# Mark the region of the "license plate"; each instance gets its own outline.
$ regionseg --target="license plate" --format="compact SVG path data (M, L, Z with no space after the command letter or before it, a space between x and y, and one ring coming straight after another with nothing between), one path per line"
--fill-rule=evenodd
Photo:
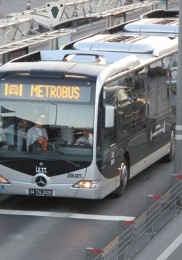
M45 196L49 197L53 196L53 191L52 190L48 190L42 189L44 190L40 189L29 189L29 195L32 196L42 196L47 197Z

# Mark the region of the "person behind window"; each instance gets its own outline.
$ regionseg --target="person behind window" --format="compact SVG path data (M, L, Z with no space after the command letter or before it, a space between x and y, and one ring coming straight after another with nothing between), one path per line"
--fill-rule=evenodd
M93 134L91 134L88 130L84 130L83 132L82 130L82 136L76 140L74 144L77 145L85 144L92 145L93 141Z
M27 151L46 151L47 149L48 136L46 128L42 126L42 118L38 119L34 126L30 128L27 132L27 139L26 143Z
M7 127L3 129L2 134L2 141L8 143L8 148L9 150L13 150L22 151L23 147L24 141L26 138L26 129L27 121L23 119L18 119L17 124L17 128L16 125L12 124ZM17 143L17 148L16 146Z

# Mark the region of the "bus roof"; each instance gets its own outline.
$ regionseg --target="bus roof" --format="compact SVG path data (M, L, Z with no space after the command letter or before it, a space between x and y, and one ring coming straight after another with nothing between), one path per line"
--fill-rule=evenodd
M71 49L86 51L99 51L123 53L127 53L144 54L148 54L151 56L159 56L164 54L170 51L177 49L178 43L178 38L174 39L171 39L167 37L161 36L142 36L127 34L119 35L121 34L102 34L97 34L87 38L74 42Z
M178 35L179 19L179 10L172 10L156 9L151 11L150 11L141 15L139 19L135 19L131 21L127 21L123 23L115 25L112 27L106 29L105 32L113 34L114 33L120 33L129 32L135 34L156 35L160 35L158 36L164 35L170 37L175 37Z
M141 19L146 18L170 18L168 17L173 18L178 17L179 19L179 8L178 10L176 9L156 9L149 11L145 13L144 13L141 15L140 16Z
M0 78L4 78L10 76L19 77L24 76L40 78L65 78L71 76L80 77L84 77L91 80L95 80L101 73L105 71L105 75L104 78L105 80L114 75L131 69L140 64L139 58L135 55L124 56L119 59L119 58L113 63L104 62L105 57L96 52L90 53L79 51L70 51L51 50L47 51L43 51L30 54L26 55L15 60L9 62L5 64L0 67ZM89 59L95 57L95 62L88 62L87 56ZM38 59L33 61L33 56L34 56Z
M137 33L143 33L163 34L167 35L168 34L178 35L179 19L180 18L145 18L127 24L124 26L123 31Z
M5 77L5 75L12 75L16 76L23 74L32 77L42 77L63 78L71 76L80 76L94 80L103 72L105 71L104 81L110 77L118 73L126 72L135 67L155 62L156 58L177 51L178 45L178 38L172 39L162 36L146 36L109 34L100 33L74 42L71 49L40 51L23 56L7 63L0 67L0 77Z
M103 67L94 66L89 64L86 66L80 63L68 62L60 62L56 61L42 62L37 61L33 62L16 62L16 64L12 62L7 63L4 65L0 67L0 76L1 78L9 75L20 76L26 75L32 77L60 78L64 78L69 75L78 75L92 79L95 79L98 75L103 69Z

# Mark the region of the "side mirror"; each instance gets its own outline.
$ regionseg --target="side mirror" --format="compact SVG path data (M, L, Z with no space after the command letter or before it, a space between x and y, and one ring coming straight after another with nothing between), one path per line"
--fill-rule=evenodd
M112 106L107 105L103 108L105 108L104 119L105 119L104 122L104 126L105 128L109 128L114 127L114 107Z

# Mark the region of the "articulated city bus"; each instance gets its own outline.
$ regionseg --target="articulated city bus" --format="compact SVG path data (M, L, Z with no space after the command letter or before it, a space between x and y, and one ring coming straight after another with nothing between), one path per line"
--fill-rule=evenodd
M177 52L177 39L170 39L166 37L159 37L158 45L155 37L151 36L135 40L131 39L121 44L108 47L125 49L125 52L96 50L72 50L40 51L27 55L5 64L0 69L0 194L15 194L33 196L67 197L89 199L101 199L112 193L118 196L122 194L129 180L161 158L171 161L174 155L175 119L173 108L171 104L171 96L168 90L167 76L166 72ZM131 52L135 49L136 53Z
M178 35L179 19L179 10L169 10L158 9L145 13L140 16L140 19L136 19L132 21L128 21L124 23L118 24L112 27L106 29L105 32L113 34L116 33L120 33L122 34L127 32L128 33L144 35L155 35L173 37L177 37Z

